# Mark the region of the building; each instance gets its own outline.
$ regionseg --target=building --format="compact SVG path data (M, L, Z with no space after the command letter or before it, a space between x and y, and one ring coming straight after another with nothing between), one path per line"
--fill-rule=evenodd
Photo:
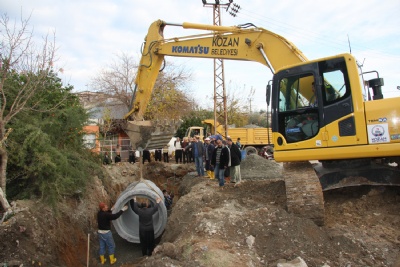
M85 91L77 93L78 96L85 109L89 112L89 124L83 128L86 133L84 139L88 147L97 153L102 154L107 151L113 160L118 152L120 153L122 160L127 160L131 149L130 139L123 129L126 122L123 118L128 111L128 108L117 99L105 93Z

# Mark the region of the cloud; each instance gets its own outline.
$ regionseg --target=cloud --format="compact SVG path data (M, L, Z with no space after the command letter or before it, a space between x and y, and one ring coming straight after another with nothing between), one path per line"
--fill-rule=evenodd
M38 0L4 0L1 7L12 19L19 20L22 12L24 19L32 13L30 25L34 27L35 39L39 40L44 36L55 31L60 59L58 63L64 70L64 77L74 85L76 90L87 90L86 86L99 69L106 67L118 53L123 52L133 55L139 55L141 46L150 24L159 19L174 23L191 22L213 24L213 8L204 7L200 1L175 0L147 1L70 0L66 1ZM324 57L349 51L347 35L350 37L353 54L361 61L365 58L365 68L372 69L376 68L385 78L385 87L394 89L397 82L395 74L400 72L399 60L400 19L397 13L400 8L400 1L361 0L347 1L288 0L284 1L256 0L235 0L242 7L234 18L221 8L221 20L223 25L237 25L250 22L279 34L291 41L310 59ZM225 83L231 81L239 85L246 84L246 88L256 87L257 91L255 99L260 102L257 106L263 106L265 102L265 86L271 76L267 68L257 63L251 64L243 62L226 62ZM187 58L183 59L168 57L169 61L184 64L194 70L194 80L190 85L195 95L199 98L213 93L213 67L212 60ZM200 32L169 26L164 31L166 37L182 36Z

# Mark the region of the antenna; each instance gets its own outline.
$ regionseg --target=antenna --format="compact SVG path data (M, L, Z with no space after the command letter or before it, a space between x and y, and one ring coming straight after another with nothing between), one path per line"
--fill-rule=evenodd
M350 53L351 55L351 46L349 36L347 33L349 47Z

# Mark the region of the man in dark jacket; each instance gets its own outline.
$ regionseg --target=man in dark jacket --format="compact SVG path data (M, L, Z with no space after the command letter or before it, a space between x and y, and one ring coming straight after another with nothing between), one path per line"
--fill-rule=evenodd
M153 216L158 210L158 206L161 202L161 198L156 199L157 204L153 207L150 206L148 201L141 203L140 208L136 200L135 196L130 202L131 207L134 212L139 215L139 237L142 250L142 256L151 256L155 246L155 240L153 220Z
M142 164L144 164L146 160L150 163L151 161L151 154L149 150L148 149L144 149L142 153Z
M229 149L225 146L224 146L221 139L217 139L216 142L217 146L214 150L211 161L211 165L214 167L215 177L219 182L219 186L223 188L225 181L224 173L226 168L229 168L229 160L230 162Z
M205 149L204 157L205 159L205 167L207 174L210 179L214 179L214 169L211 165L211 159L215 148L211 141L209 137L208 137L204 139L205 141L204 147Z
M241 162L241 152L237 146L238 145L234 144L231 138L227 138L227 143L230 150L231 164L230 168L231 182L238 184L241 182L240 164Z
M106 165L111 164L112 161L111 160L110 155L109 157L108 152L105 152L103 160L103 164Z
M117 260L114 256L115 248L115 242L114 242L111 230L111 221L117 219L121 216L123 212L127 210L128 206L125 206L118 212L114 214L109 210L108 205L103 202L99 203L99 211L97 215L98 227L98 234L100 247L99 250L101 264L104 264L106 262L105 255L107 245L110 260L110 264L114 264Z

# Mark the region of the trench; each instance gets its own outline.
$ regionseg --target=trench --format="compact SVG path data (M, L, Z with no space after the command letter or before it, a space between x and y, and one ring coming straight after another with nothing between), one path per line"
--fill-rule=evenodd
M122 220L116 225L113 220L111 229L116 247L115 251L116 263L112 265L109 264L108 254L106 257L108 261L103 265L100 264L98 255L99 243L96 232L97 226L96 216L93 212L91 219L87 223L83 221L81 225L72 226L69 218L65 217L59 226L59 237L55 242L55 253L58 260L50 265L55 266L87 266L88 260L89 266L134 266L143 260L141 249L138 236L138 217L130 207L120 218ZM140 198L148 198L154 204L158 196L162 196L161 200L164 200L162 192L163 189L174 193L173 206L177 202L180 196L179 189L184 176L195 171L194 163L184 164L167 163L166 167L163 163L152 162L143 165L143 175L144 179L149 178L152 180L146 180L146 185L143 184L139 185L135 182L126 187L119 195L111 195L111 199L114 199L115 210L119 210L135 195L140 202ZM167 223L167 218L171 210L166 210L165 205L161 205L158 216L157 214L153 218L156 227L155 232L156 236L155 245L160 244L163 235L167 233L166 227ZM88 241L88 234L90 234L89 247L89 252L87 251ZM115 188L107 191L111 192L115 192ZM105 184L106 187L113 186L109 184Z
M131 184L117 196L115 198L115 210L120 210L125 204L129 204L129 200L134 196L138 198L148 198L152 203L156 203L156 199L159 195L163 198L162 190L165 189L169 192L174 192L174 205L179 198L179 189L182 178L190 171L185 171L177 173L172 170L174 168L163 168L157 171L153 166L145 164L149 167L144 173L143 177L151 177L151 181L146 179L145 183L139 184L135 182ZM112 222L112 232L116 247L115 254L117 261L113 266L131 266L131 264L139 263L143 259L138 234L138 217L130 207L119 219ZM76 242L75 246L67 245L61 245L59 249L59 261L64 264L60 266L86 266L87 254L84 248L87 248L87 234L77 229L74 233L69 233ZM171 211L166 209L162 204L161 208L153 217L155 227L156 247L161 241L162 236L166 231L167 217ZM97 237L94 233L97 226L95 217L89 232L91 232L90 239L89 266L110 266L108 258L105 265L100 265L98 257L98 242Z

